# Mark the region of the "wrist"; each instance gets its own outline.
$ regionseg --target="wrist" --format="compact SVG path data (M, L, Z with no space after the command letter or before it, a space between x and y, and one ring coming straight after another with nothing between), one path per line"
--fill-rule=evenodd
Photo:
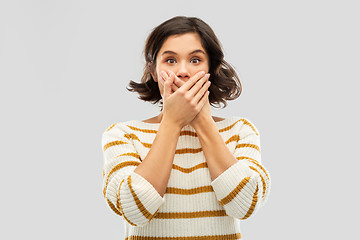
M160 123L160 125L165 126L168 128L173 129L175 130L173 131L178 131L180 132L182 128L182 126L180 124L165 117L163 117Z

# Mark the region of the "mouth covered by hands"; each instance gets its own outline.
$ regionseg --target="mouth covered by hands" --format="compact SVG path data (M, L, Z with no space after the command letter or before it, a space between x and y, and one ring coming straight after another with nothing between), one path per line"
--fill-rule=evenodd
M175 92L182 86L187 82L185 81L184 81L178 77L170 70L166 71L161 71L160 74L160 81L164 86L165 81L169 81L170 80L172 81L171 88L172 92L170 93L172 94ZM200 124L202 123L204 119L209 119L213 120L211 114L211 110L208 96L210 95L208 94L207 94L205 103L198 114L195 117L189 124L191 126L195 128ZM204 77L209 79L210 75L209 73L200 75L200 79L198 73L197 73L192 77L198 77L197 81L201 80ZM209 82L209 88L211 83L209 80L208 80L205 82ZM204 96L206 93L205 91Z

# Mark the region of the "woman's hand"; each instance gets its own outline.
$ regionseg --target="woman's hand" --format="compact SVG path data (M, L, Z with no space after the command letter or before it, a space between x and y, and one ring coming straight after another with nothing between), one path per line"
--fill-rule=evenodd
M172 94L172 86L175 79L174 75L169 77L164 71L161 71L159 81L164 87L163 100L163 119L168 122L170 122L182 128L184 126L190 123L200 111L204 105L208 97L208 88L210 85L208 81L208 77L205 76L205 72L200 72L196 74L181 86L174 92Z
M203 106L200 111L193 119L193 120L188 124L194 128L204 120L202 119L207 119L207 118L212 120L211 111L208 95L207 94L206 100ZM183 86L186 82L177 77L174 73L169 70L167 73L163 73L165 78L166 79L170 79L168 80L172 81L171 87L172 93L176 92L179 88ZM194 77L199 79L198 73L193 76ZM209 78L210 74L208 74L207 78Z

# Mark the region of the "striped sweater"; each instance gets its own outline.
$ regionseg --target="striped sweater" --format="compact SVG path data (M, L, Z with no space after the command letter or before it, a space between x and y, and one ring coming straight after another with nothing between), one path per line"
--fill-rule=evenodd
M177 144L173 164L166 191L162 198L152 184L134 170L148 154L161 123L146 123L140 120L133 120L115 123L110 126L103 132L102 139L103 157L104 161L103 170L103 195L107 203L113 212L123 217L125 229L126 240L174 239L220 239L241 239L240 220L246 219L253 215L267 200L270 189L270 177L268 172L261 163L260 138L259 131L248 119L239 117L230 117L216 123L219 132L227 146L238 161L212 181L206 161L199 139L194 128L189 125L183 126Z

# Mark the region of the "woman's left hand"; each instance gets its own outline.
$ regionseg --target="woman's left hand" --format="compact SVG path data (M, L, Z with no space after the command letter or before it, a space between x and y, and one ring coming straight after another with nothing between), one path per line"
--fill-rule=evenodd
M205 119L209 119L213 120L212 116L211 115L211 110L210 105L208 97L204 105L200 111L195 117L189 124L191 126L194 128L195 128L201 124ZM185 82L179 78L172 72L169 70L166 72L168 76L173 75L171 76L175 77L174 82L174 84L172 84L172 89L174 92L184 84Z

